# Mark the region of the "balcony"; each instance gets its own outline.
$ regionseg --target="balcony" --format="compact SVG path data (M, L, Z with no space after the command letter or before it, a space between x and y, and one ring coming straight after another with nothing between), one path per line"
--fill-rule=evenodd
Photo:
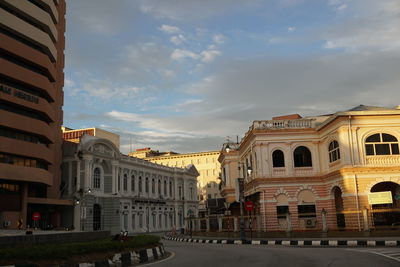
M367 156L366 159L366 165L381 166L399 166L400 164L400 155L380 155L376 156Z

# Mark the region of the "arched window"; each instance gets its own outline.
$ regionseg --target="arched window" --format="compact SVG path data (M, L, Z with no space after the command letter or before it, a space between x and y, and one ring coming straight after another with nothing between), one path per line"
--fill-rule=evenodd
M297 167L311 167L312 165L312 159L310 150L306 147L304 146L300 146L295 149L293 154L294 160L294 166Z
M161 180L158 180L158 194L161 195L162 194L161 185Z
M156 193L155 192L155 181L156 180L152 179L152 194Z
M170 197L173 197L173 192L172 194L173 190L172 181L170 181L169 184L169 193Z
M146 176L145 183L145 192L148 193L149 191L149 180Z
M275 150L272 154L273 163L273 167L285 167L284 156L284 155L283 151L279 150Z
M365 143L366 155L370 156L371 155L398 155L399 153L399 143L396 137L393 136L389 134L382 133L378 133L370 136L366 139Z
M139 192L142 192L143 188L142 187L142 178L143 177L139 176L139 182L138 180L139 186L138 184L139 188Z
M93 174L93 188L98 189L102 188L101 187L101 173L99 168L98 167L94 169Z
M126 191L128 190L128 178L127 174L124 174L123 181L123 190Z
M337 141L335 140L330 143L328 148L329 154L329 161L330 163L340 159L340 154L339 145Z

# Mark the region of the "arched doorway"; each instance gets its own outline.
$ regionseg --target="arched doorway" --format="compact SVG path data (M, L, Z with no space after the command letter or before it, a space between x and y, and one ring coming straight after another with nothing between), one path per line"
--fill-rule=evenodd
M332 189L332 193L334 197L335 208L336 214L337 227L339 228L343 228L346 226L345 221L345 217L343 213L344 208L343 203L342 193L341 189L337 186L336 186Z
M386 203L376 204L372 204L373 220L375 226L391 226L400 225L400 213L398 209L400 208L400 185L396 183L392 182L382 182L375 185L371 188L371 193L384 192L391 196L391 200L390 197L383 201L381 201Z
M101 230L101 206L98 204L94 204L93 207L93 230L96 231Z

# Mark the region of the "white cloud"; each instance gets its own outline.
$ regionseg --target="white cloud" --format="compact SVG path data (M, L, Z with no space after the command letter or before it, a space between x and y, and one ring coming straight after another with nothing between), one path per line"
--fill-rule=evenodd
M174 60L178 61L183 59L186 58L198 59L199 57L199 55L191 51L187 50L179 49L175 49L171 55L171 59Z
M294 32L296 29L296 27L288 27L287 31L290 33L290 32Z
M217 50L207 50L202 52L201 53L201 61L204 62L208 63L214 61L214 60L217 56L221 54L221 52Z
M183 43L184 42L186 42L186 38L181 34L178 35L174 36L173 35L170 39L170 41L176 45L179 45Z
M221 34L218 34L213 36L213 41L218 44L221 44L225 42L225 36Z
M163 25L159 27L159 31L160 30L168 34L176 34L181 32L181 31L178 27L170 25L163 24Z
M115 86L113 82L105 80L93 80L93 79L83 84L82 89L91 96L97 97L103 99L125 99L137 96L140 93L145 89L143 87L127 86Z

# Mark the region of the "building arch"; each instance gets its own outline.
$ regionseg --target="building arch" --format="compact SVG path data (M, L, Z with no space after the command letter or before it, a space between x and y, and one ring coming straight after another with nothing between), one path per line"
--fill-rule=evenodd
M284 151L278 148L277 148L273 150L271 155L272 159L272 164L274 168L277 167L285 167L285 155Z

